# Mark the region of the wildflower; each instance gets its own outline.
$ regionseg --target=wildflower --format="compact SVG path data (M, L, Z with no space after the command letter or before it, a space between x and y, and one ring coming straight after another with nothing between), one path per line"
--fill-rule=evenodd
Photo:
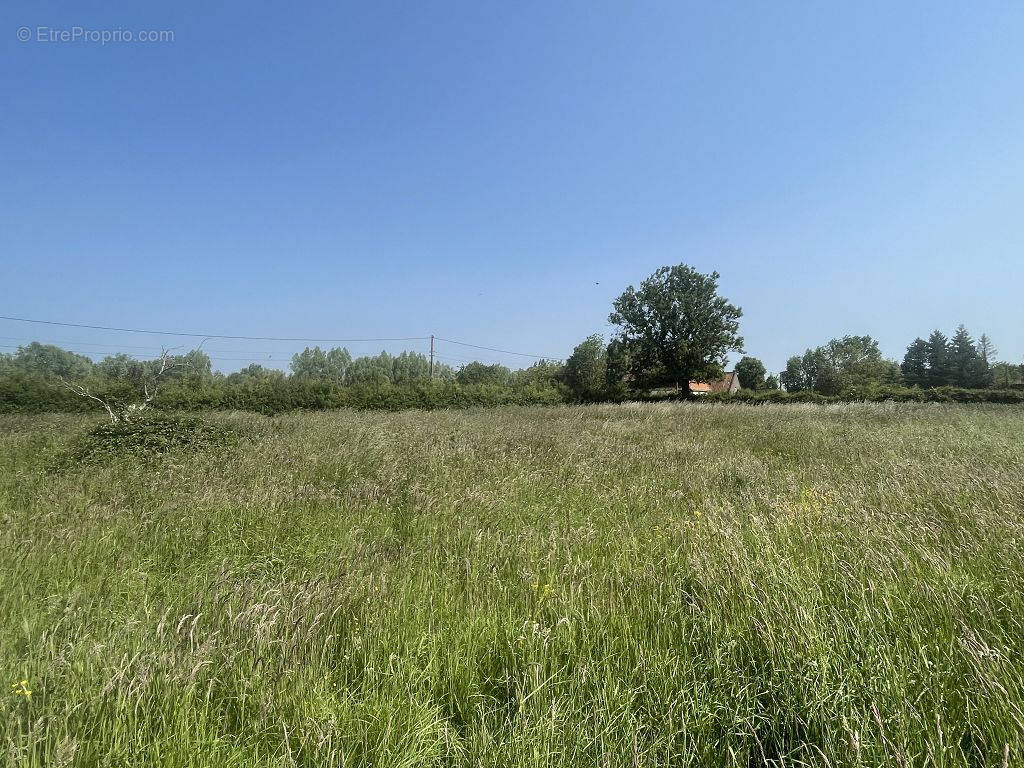
M32 692L28 687L28 680L23 680L12 684L12 693L17 696L23 696L27 702L31 699Z
M541 602L552 597L554 593L553 586L549 583L542 584L539 582L534 582L531 586L537 600Z

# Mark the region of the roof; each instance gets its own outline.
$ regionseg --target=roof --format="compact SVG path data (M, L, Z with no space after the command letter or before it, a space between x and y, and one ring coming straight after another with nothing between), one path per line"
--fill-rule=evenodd
M713 391L730 391L734 385L739 386L738 377L734 370L726 373L724 377L719 381L712 383Z
M689 392L699 394L725 392L730 392L734 385L739 387L739 380L735 371L729 371L721 379L710 382L700 381L689 381Z

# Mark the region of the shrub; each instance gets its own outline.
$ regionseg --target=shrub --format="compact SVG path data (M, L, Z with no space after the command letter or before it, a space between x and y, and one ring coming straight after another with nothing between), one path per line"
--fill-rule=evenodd
M149 413L134 420L115 423L102 423L89 430L81 439L74 443L62 460L86 463L104 462L114 458L130 456L146 460L153 459L172 452L180 451L191 453L218 447L236 445L239 436L236 431L227 425L209 421L200 417Z

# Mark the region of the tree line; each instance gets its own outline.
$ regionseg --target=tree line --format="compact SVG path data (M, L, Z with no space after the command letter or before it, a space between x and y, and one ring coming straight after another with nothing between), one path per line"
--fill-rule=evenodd
M601 336L590 336L576 347L566 363L565 380L571 395L579 400L611 400L660 387L674 387L685 394L691 381L713 381L722 378L728 352L743 352L743 340L738 333L738 321L743 312L718 294L718 273L703 275L684 265L661 268L636 289L631 287L616 300L609 321L619 329L606 346ZM928 390L955 388L967 390L1020 389L1024 386L1024 366L995 361L996 351L991 339L983 333L976 342L962 324L950 338L935 330L926 342L919 338L912 342L902 364L883 358L878 341L869 336L848 335L789 358L780 376L769 375L761 359L745 354L734 367L744 391L762 393L782 390L789 394L812 393L826 397L869 399L884 397L915 399L912 394L896 391L905 388Z
M209 357L202 349L142 361L125 354L111 355L99 360L36 341L0 356L0 411L87 410L103 404L111 415L141 405L171 409L231 408L273 413L299 408L361 407L390 408L612 401L674 393L687 397L690 381L715 381L723 376L730 354L745 352L738 325L743 311L718 293L718 273L703 274L683 264L663 267L635 287L630 286L615 300L608 320L617 329L609 341L595 334L580 342L564 362L543 360L521 370L474 361L455 369L415 351L354 357L346 348L308 347L291 358L290 373L256 364L227 375L214 371ZM1024 366L995 361L996 351L987 334L975 340L961 324L950 339L936 329L927 340L916 338L908 347L902 365L883 357L877 341L869 336L848 335L793 356L776 379L755 356L743 355L735 367L745 395L776 399L803 395L851 399L921 399L912 392L948 390L1022 390ZM933 399L1017 401L1011 398L946 393Z
M126 354L111 355L98 361L53 345L31 342L11 355L0 355L0 411L78 411L99 409L101 401L118 413L141 401L143 391L156 391L151 404L160 409L203 409L222 408L277 413L289 410L346 407L384 408L480 406L510 404L553 404L567 400L560 362L543 360L518 371L499 364L471 362L456 370L435 360L432 378L429 358L416 352L353 357L346 348L308 348L293 356L289 372L254 364L228 375L213 370L211 358L200 348L181 355L169 355L164 362L166 374L158 378L159 360L138 360Z
M984 333L975 341L962 323L950 338L938 330L932 332L927 341L918 337L908 347L902 363L884 359L877 341L869 336L846 336L819 347L806 350L803 355L790 357L785 370L780 374L780 383L789 392L809 391L828 396L869 394L882 388L904 387L928 390L947 387L966 389L1018 389L1024 386L1024 366L995 360L996 351L991 339Z

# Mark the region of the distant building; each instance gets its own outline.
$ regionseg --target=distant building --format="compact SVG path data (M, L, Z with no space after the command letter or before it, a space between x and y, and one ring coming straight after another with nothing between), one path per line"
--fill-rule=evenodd
M710 382L702 381L689 381L689 390L692 395L703 395L715 393L726 393L731 394L736 392L741 386L738 374L734 371L726 373L722 379Z

